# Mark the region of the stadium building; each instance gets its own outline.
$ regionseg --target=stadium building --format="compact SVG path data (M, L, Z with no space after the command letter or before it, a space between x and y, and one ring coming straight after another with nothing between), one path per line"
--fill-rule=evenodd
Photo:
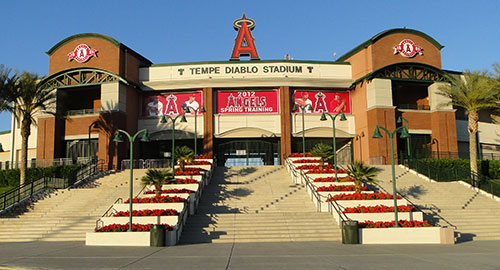
M147 142L135 142L135 158L147 165L169 158L174 135L176 145L196 146L197 152L216 156L219 165L270 165L281 164L283 156L302 151L304 139L306 151L319 142L331 144L334 132L340 162L353 158L371 164L390 164L389 138L373 139L372 135L377 125L392 130L401 125L397 120L401 115L407 120L411 137L410 148L413 153L438 153L443 156L468 151L467 122L463 113L450 106L442 106L447 100L438 94L439 87L446 82L446 73L456 73L443 70L441 62L442 45L429 35L413 29L391 29L377 34L334 61L280 60L261 60L251 32L256 23L244 16L233 23L237 33L233 50L228 61L153 64L144 56L109 36L94 33L78 34L66 38L49 49L49 74L42 82L57 92L57 100L53 110L62 117L39 115L37 125L32 128L28 156L32 164L51 164L55 161L74 162L96 155L108 169L119 168L128 157L129 144L113 142L117 129L123 129L132 135L146 128L151 140ZM480 150L483 156L499 154L498 127L488 115L482 115L479 136ZM4 152L0 154L2 165L19 159L20 139L18 126L13 122L14 133L0 134ZM320 122L322 112L329 112L332 116L343 111L347 119L343 121L337 116L334 126L330 117ZM407 153L406 140L396 139L396 153Z

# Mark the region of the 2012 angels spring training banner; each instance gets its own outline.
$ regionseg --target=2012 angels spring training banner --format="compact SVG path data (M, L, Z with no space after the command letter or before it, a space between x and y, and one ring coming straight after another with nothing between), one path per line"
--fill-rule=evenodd
M202 105L202 90L194 92L175 92L159 95L145 96L143 99L142 116L149 117L160 116L164 114L171 115L176 115L184 113L189 114L194 113L194 110L198 110Z
M306 113L321 113L324 111L331 113L343 112L347 114L351 114L351 103L350 92L318 91L320 90L312 91L306 91L296 90L294 93L294 102L297 108L296 112L301 112L301 107L304 108Z
M271 89L269 90L260 90L256 91L248 90L241 90L217 91L217 113L222 114L240 114L263 113L279 113L279 108L278 89Z

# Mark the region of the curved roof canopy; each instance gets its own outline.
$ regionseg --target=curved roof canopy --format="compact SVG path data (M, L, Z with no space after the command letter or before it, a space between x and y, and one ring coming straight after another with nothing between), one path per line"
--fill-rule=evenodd
M421 63L407 62L402 62L389 65L378 69L356 80L351 86L352 87L356 86L359 83L367 80L371 80L377 78L396 80L404 81L423 82L427 82L431 83L436 82L449 82L448 76L447 72L444 71L433 66Z
M42 79L39 84L44 88L50 88L48 89L59 88L76 87L80 86L99 85L105 83L118 81L123 83L127 85L135 85L129 82L117 74L102 69L89 67L85 67L83 68L74 68L63 70Z

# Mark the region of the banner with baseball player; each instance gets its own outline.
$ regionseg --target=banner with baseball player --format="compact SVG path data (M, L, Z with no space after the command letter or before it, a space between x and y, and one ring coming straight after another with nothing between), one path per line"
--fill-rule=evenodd
M335 113L343 112L347 114L351 114L351 103L350 92L331 91L325 90L295 90L294 93L292 102L296 104L296 113L301 112L301 108L304 108L306 113L320 113L324 112Z
M142 116L147 117L154 117L161 116L164 114L170 115L187 114L193 114L195 110L199 110L202 105L203 95L201 89L200 91L190 92L175 92L158 95L143 96L143 105Z

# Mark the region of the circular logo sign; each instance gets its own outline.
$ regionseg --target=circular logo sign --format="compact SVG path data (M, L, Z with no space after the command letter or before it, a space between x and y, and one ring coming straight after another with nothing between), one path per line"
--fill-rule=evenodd
M76 46L74 50L68 54L68 61L74 60L80 63L83 63L87 61L93 56L97 56L96 54L97 50L93 49L91 49L88 45L84 44L79 44L81 45Z
M402 56L410 58L415 56L417 54L423 55L422 50L424 49L421 47L416 45L412 40L408 39L403 39L399 44L394 47L394 54L396 54L400 53Z

